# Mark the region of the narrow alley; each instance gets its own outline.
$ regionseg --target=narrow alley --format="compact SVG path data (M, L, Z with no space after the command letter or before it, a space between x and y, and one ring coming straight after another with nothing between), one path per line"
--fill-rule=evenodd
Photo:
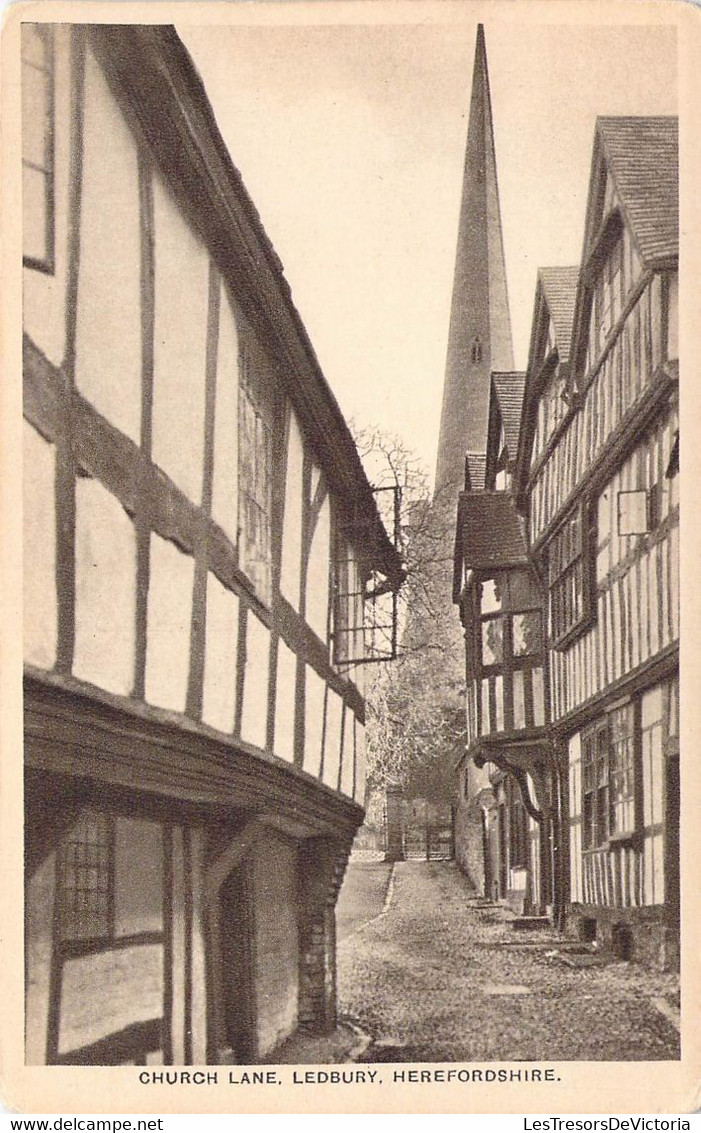
M361 1061L412 1062L534 1060L658 1060L679 1058L679 1036L675 1025L677 976L647 972L633 963L602 958L587 946L565 939L550 928L514 929L511 911L475 897L454 862L405 861L390 867L385 862L350 864L339 904L339 1012L372 1039ZM386 893L380 905L378 887Z

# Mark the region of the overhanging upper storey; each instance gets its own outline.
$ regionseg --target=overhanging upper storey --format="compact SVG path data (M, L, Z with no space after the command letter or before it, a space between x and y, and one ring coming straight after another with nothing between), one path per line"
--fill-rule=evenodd
M547 698L541 592L534 572L530 565L522 525L509 492L484 491L460 495L455 560L455 601L459 602L466 640L466 682L467 752L479 761L499 762L514 755L513 767L528 772L551 755L546 736Z
M674 118L606 118L597 120L582 258L573 305L571 345L568 352L567 371L563 371L560 350L548 350L545 311L548 307L548 279L539 280L528 374L516 489L519 507L528 513L531 549L538 553L541 543L568 521L587 493L596 495L614 468L624 460L674 391L678 375L678 259L677 122Z
M514 489L520 506L531 469L555 440L556 433L567 415L572 400L569 387L569 361L579 270L577 266L539 268L537 279L528 366L522 403L521 428L519 432L515 457Z

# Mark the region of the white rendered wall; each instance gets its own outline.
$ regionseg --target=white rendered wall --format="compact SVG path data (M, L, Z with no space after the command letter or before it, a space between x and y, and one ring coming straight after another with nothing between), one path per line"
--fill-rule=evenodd
M136 143L91 51L86 52L85 103L76 360L76 383L79 391L111 422L136 443L140 443L142 346L141 323L141 243L138 163Z
M194 567L193 559L179 550L173 543L152 534L151 539L149 592L148 597L145 697L148 702L156 706L180 712L185 711L190 661L190 636Z
M325 681L308 665L305 674L305 731L303 768L312 775L318 776L320 772L322 744L325 689Z
M74 675L114 693L128 695L132 690L134 681L136 586L136 537L133 523L118 501L98 480L79 477L76 484L76 555Z
M60 366L64 360L66 337L66 299L68 259L69 192L71 131L71 70L70 49L71 31L68 25L54 25L55 103L54 161L55 175L55 269L51 275L29 268L23 268L23 318L24 330L53 365Z
M278 643L276 690L275 732L274 748L275 754L291 762L294 758L296 683L296 673L297 663L296 656L281 638Z
M354 716L351 710L346 706L344 717L342 766L341 775L341 791L348 796L353 796L354 780Z
M55 492L55 446L45 440L26 420L23 424L23 474L24 518L23 522L24 586L24 656L26 661L43 668L51 668L55 662L57 636L56 547Z
M343 709L343 703L341 698L333 689L329 688L328 693L326 729L324 752L323 782L337 790L339 782L341 734Z
M187 223L175 202L159 178L154 177L155 275L154 381L153 406L153 458L192 502L199 503L201 499L203 464L205 390L205 358L207 329L209 260L206 250Z
M233 732L236 702L239 602L238 596L229 590L210 571L207 581L207 604L202 716L204 722L228 734Z
M266 742L268 697L270 634L268 628L249 610L247 618L243 702L241 725L241 733L242 739L261 748L265 748Z

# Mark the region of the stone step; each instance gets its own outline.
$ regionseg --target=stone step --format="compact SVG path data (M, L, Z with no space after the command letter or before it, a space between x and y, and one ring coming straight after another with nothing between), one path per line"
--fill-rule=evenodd
M510 923L510 927L515 930L529 930L551 928L552 926L548 917L542 916L524 916L516 916Z

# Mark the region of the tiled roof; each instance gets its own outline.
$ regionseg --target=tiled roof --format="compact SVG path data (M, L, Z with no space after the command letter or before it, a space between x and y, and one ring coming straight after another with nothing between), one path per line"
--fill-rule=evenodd
M623 210L632 228L644 260L648 263L679 254L678 152L678 119L674 117L599 117L597 121L597 130L622 203Z
M463 562L466 569L481 570L497 567L524 565L528 562L527 550L521 523L516 511L513 497L510 492L479 491L462 493L459 499L458 523L462 536L462 550Z
M474 491L483 490L485 483L486 461L486 453L482 452L468 452L466 455L466 487L470 490Z
M560 361L566 361L569 357L579 274L580 267L574 266L540 268L538 274L544 296L553 325L558 353Z
M508 452L509 460L514 460L517 452L518 441L526 377L526 372L503 372L495 371L492 375L498 401Z

